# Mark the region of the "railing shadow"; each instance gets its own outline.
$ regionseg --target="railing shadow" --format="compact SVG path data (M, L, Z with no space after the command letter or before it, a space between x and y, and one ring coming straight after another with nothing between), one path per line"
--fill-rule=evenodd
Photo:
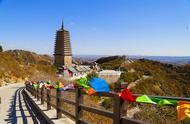
M32 110L29 105L26 99L25 100L23 93L22 95L22 90L25 88L18 88L20 89L16 90L15 95L12 97L10 107L8 111L7 117L9 118L3 120L8 124L21 124L19 123L18 123L18 119L21 118L22 118L22 123L24 124L28 124L28 122L27 118L33 118L29 120L32 120L34 124L38 124L38 122L37 118L32 111ZM29 116L24 115L26 110L29 114ZM17 113L19 113L20 111L20 115L17 115ZM23 98L22 100L22 96L23 94ZM22 107L26 106L25 107L25 108Z
M15 95L12 97L10 107L8 111L8 116L7 114L8 118L3 121L7 121L5 122L12 124L17 124L16 110L16 102L17 94L19 90L20 89L16 90Z

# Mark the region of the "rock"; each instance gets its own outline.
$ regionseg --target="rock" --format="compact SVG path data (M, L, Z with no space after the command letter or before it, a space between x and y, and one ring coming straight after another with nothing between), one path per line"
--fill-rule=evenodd
M129 118L133 118L133 117L136 113L140 112L140 110L138 106L134 107L130 109L127 110L127 117Z

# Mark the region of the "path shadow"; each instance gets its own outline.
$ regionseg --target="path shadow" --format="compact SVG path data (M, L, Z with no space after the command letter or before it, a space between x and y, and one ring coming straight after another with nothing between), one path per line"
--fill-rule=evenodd
M10 107L8 111L8 116L7 114L8 118L9 119L5 119L6 122L12 124L17 124L16 110L16 102L17 94L19 90L20 89L16 90L15 95L12 97L11 102L9 107Z
M38 124L37 118L36 117L32 111L32 110L29 105L27 101L22 93L22 90L25 88L18 88L20 89L16 90L15 95L12 97L10 107L8 111L7 119L3 119L7 122L5 123L12 124L18 124L18 118L22 118L22 120L23 124L28 124L28 122L27 118L32 118L32 120L34 124ZM31 115L30 116L26 116L24 111L29 111L27 112ZM17 116L17 115L16 111L17 112L20 111L20 116ZM21 98L22 96L20 95L23 95L23 99ZM17 109L19 108L19 110L15 110ZM18 104L18 105L15 104L19 103ZM22 107L24 106L25 108Z

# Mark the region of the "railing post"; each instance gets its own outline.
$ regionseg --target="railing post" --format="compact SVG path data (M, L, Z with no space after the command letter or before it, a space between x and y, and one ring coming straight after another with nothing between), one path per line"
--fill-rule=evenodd
M58 87L57 89L56 98L57 99L56 102L56 107L57 119L61 118L62 117L62 113L59 107L60 107L61 103L61 98L60 100L61 94L61 90L60 92Z
M26 89L27 91L27 84L25 84Z
M35 96L35 92L36 92L34 87L32 87L32 94L34 97L35 98L36 94Z
M26 85L27 89L27 91L31 92L30 89L31 91L30 85Z
M32 87L32 94L35 98L35 89L36 88Z
M37 100L38 102L40 98L39 93L39 88L37 88Z
M80 90L77 86L75 93L75 104L76 102L75 109L75 124L79 124L80 123L79 118L80 109L79 102L81 94L80 95Z
M30 86L30 92L32 95L33 97L33 88L34 87Z
M28 86L29 91L32 95L31 89L32 90L31 86Z
M113 124L120 124L120 110L121 104L121 100L119 96L114 96L114 113Z
M43 93L44 86L43 88L42 86L41 91L41 104L44 104Z
M35 98L37 98L37 88L33 88L35 89Z
M51 92L49 91L52 89L47 89L47 110L50 110L51 109L50 100L51 100L50 95Z

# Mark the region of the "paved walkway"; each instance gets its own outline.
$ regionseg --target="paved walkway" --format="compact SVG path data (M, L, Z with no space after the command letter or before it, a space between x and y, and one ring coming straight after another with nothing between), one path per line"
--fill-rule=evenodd
M51 121L52 119L53 123L58 124L75 124L75 122L63 114L62 113L62 118L58 119L56 117L56 110L52 107L50 108L52 109L47 111L47 109L46 104L41 104L41 101L37 101L37 98L33 98L35 97L33 96L27 91L26 91L30 97L31 98L32 98L34 102L35 100L35 102L38 106L44 113L45 115L46 113L46 117L47 115L50 119Z
M10 84L10 85L2 87L0 87L0 95L1 99L0 110L0 124L39 124L41 123L32 111L29 105L25 99L23 98L22 91L24 87L24 84Z

